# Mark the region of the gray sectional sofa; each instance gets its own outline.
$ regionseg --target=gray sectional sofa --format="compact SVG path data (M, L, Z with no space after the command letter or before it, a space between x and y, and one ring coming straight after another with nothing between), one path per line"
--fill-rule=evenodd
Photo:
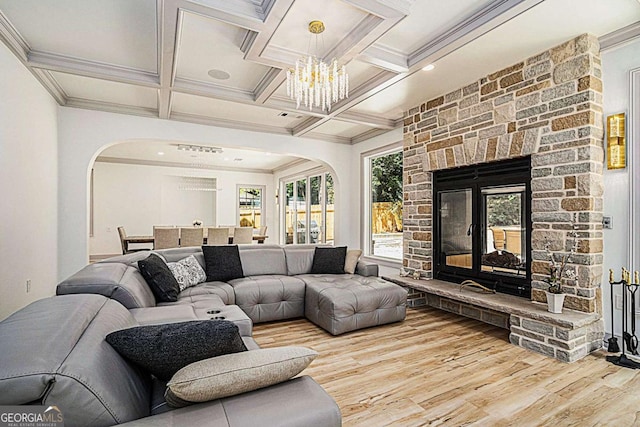
M66 426L107 426L118 424L137 426L167 426L190 425L217 426L337 426L342 425L340 411L334 400L309 376L300 376L272 386L233 396L176 409L169 408L163 398L166 385L119 355L105 340L105 336L114 331L140 325L162 324L194 320L224 319L235 323L248 351L259 348L252 336L252 323L304 317L335 335L354 330L404 320L407 292L402 288L377 277L377 265L359 262L355 274L310 274L315 246L246 245L238 247L244 277L222 282L205 282L182 290L176 302L157 302L137 267L138 261L149 257L149 251L120 256L87 266L58 285L57 296L37 301L0 322L0 405L56 405L63 411ZM201 247L153 251L168 262L175 262L193 254L203 267L204 259Z
M148 251L119 256L89 265L59 284L57 290L58 295L85 293L97 293L117 300L130 310L136 319L143 324L212 318L212 310L218 316L239 323L242 335L251 336L247 318L254 323L304 317L335 335L359 329L403 320L406 313L406 289L378 278L378 265L359 261L354 274L311 274L315 245L240 245L238 248L244 276L227 282L206 282L186 289L179 294L177 302L156 304L155 298L137 268L137 262L149 255ZM175 262L193 254L204 269L205 263L202 248L195 247L153 251L169 262Z
M259 390L176 409L169 408L164 401L165 383L153 378L122 357L105 340L105 336L114 331L139 325L130 311L117 301L100 295L80 294L53 297L37 301L0 322L0 405L56 405L64 415L64 425L68 427L108 426L119 424L130 426L225 426L242 427L255 426L257 419L264 426L341 426L341 416L335 401L310 377L302 376ZM259 348L251 337L242 337L249 351Z

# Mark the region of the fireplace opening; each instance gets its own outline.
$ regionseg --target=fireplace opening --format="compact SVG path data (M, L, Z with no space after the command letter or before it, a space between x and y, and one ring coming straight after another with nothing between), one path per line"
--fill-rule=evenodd
M473 280L499 292L530 298L531 294L531 164L530 157L437 171L433 175L435 212L434 219L434 278L459 283L465 280Z

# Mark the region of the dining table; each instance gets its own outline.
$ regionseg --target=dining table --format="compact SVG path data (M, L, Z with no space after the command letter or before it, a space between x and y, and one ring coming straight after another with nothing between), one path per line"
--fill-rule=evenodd
M124 238L125 243L127 246L127 250L129 244L154 244L155 240L153 235L147 235L149 236L141 235L136 236L128 236ZM268 236L269 235L258 235L254 234L252 237L252 241L257 241L258 244L263 244ZM203 238L203 245L207 245L207 237L206 234ZM233 236L229 236L228 243L233 245Z

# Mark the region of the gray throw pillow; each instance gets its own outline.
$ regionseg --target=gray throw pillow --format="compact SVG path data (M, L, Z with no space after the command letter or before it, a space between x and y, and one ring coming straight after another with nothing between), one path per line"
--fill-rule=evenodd
M194 362L225 354L243 352L247 350L241 337L237 325L229 321L215 320L206 320L142 326L115 331L107 335L105 339L119 353L124 357L145 369L159 379L167 381L180 369Z
M192 403L203 402L230 396L262 388L288 380L301 372L318 356L318 352L302 347L279 347L275 348L253 350L237 354L216 357L193 363L179 370L168 383L165 398L169 406L180 407Z
M162 258L152 252L147 258L138 261L138 269L154 295L157 301L162 302L175 302L180 291L179 285L166 263Z
M179 285L180 292L189 287L191 287L206 281L206 273L193 254L176 262L170 262L166 264L174 276Z

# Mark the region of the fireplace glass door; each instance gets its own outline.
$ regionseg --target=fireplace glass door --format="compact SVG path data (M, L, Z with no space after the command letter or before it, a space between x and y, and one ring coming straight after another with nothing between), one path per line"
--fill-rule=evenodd
M434 278L460 283L466 280L472 280L496 291L526 297L530 297L531 287L530 257L531 249L531 219L530 158L524 158L438 171L434 173L434 264Z

